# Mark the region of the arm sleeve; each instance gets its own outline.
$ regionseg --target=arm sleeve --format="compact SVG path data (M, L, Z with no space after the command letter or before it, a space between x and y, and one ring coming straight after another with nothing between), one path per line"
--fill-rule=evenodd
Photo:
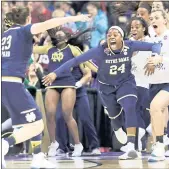
M36 54L47 54L49 49L52 47L48 45L45 46L33 46L33 53Z
M152 53L155 53L160 54L161 50L161 45L158 43L150 43L146 42L134 41L129 42L131 43L131 48L132 46L133 51L152 51Z
M63 72L71 70L70 69L70 68L75 66L79 65L79 64L89 60L93 58L99 57L99 55L100 51L99 53L100 48L99 47L95 47L97 48L94 48L86 52L78 57L76 57L68 61L61 66L53 72L57 73L56 74L58 78Z

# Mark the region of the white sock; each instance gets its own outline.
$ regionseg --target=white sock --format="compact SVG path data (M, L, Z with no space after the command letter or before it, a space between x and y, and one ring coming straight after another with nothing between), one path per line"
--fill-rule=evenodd
M10 118L8 119L4 122L2 124L2 128L1 129L3 133L4 131L12 128L12 119Z

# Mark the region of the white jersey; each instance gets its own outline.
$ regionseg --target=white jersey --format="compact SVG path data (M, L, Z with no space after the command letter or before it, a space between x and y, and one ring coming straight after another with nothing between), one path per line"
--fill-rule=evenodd
M161 43L162 45L161 49L161 53L160 55L164 58L162 63L156 66L156 67L155 71L153 75L149 76L149 80L150 84L154 84L169 83L169 60L168 62L169 54L169 30L166 30L162 35L158 37L154 37L152 40L157 43Z
M151 25L148 27L148 31L151 38L153 38L157 35L156 34L153 27Z
M145 66L147 62L147 58L151 56L152 52L150 51L137 51L139 52L134 52L132 59L132 69L131 71L132 73L135 77L136 85L141 87L148 88L149 88L149 86L148 79L146 75L143 74L145 73L144 66ZM152 42L150 37L146 36L144 39L145 42Z

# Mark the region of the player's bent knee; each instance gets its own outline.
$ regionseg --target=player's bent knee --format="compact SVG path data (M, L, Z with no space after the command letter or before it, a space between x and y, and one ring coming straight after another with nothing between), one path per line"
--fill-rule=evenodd
M156 115L157 112L158 114L161 110L161 107L155 102L151 102L150 107L150 114L152 115Z
M71 114L65 113L64 113L63 117L64 115L64 119L67 123L68 122L72 120L73 120L73 116Z

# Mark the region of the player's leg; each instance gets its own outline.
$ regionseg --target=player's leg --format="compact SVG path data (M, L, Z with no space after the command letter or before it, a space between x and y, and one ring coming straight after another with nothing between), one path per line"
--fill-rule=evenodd
M4 123L3 121L1 128L2 126L1 131L3 132L7 130L12 128L12 119L11 118L7 119Z
M46 115L47 124L50 140L51 145L49 147L48 156L55 156L56 154L56 150L58 149L59 145L57 141L56 140L55 135L56 125L55 116L57 108L58 103L60 98L60 96L59 92L55 89L47 89L45 97L45 101Z
M125 154L119 157L119 159L123 159L138 158L138 154L135 150L135 143L136 133L137 121L136 110L136 106L137 98L133 96L129 96L122 99L118 100L121 106L123 107L125 115L125 123L127 134L127 144L124 151L126 152Z
M9 112L12 120L13 127L16 129L14 133L10 136L2 141L3 152L3 156L7 153L10 146L23 142L36 136L42 132L44 128L44 124L42 119L42 115L37 106L33 98L29 92L25 90L24 85L20 83L4 82L2 84L3 91L2 94L2 100ZM49 168L54 167L54 165L50 163L45 159L45 155L39 150L35 155L34 153L32 164L31 162L31 167L40 167L44 168L48 166L51 167ZM17 100L16 98L17 95Z
M4 105L2 103L1 106L1 110L3 115L4 113L5 117L6 120L4 121L3 122L1 126L1 132L3 132L9 129L12 129L12 119L11 119L8 111Z
M168 107L166 107L164 111L164 119L165 125L164 132L163 141L166 147L167 146L169 145L169 139L167 131L168 126L168 122L169 118L168 115L169 115L168 112L169 114Z
M67 148L68 142L68 136L69 138L67 126L64 119L61 105L61 102L59 102L56 115L56 138L59 144L59 149L57 151L57 155L58 155L68 152L68 146Z
M32 138L30 142L31 144L32 151L35 155L36 154L41 151L42 137L42 133Z
M150 113L146 112L146 108L149 108L145 106L145 103L148 102L148 89L145 89L147 88L137 86L137 95L138 99L136 104L136 108L138 124L138 150L141 151L143 150L142 141L142 139L146 132L146 121L149 119L146 119L148 115L144 114L147 113L149 114Z
M74 118L73 117L72 113L73 111L76 99L76 90L72 88L66 88L62 91L61 95L62 103L62 109L65 121L72 136L75 144L74 151L72 155L73 156L81 156L82 150L83 152L83 147L81 143L80 144L79 135L77 124Z
M107 86L103 86L101 83L100 85L100 89L99 94L102 104L104 108L104 111L108 116L111 120L111 125L115 133L117 139L121 144L125 144L127 141L127 136L125 132L124 132L122 128L123 124L122 114L123 110L121 106L117 103L116 96L113 92L111 92L112 89ZM105 92L108 91L110 92Z
M165 125L164 116L164 110L168 107L169 103L169 92L164 90L161 90L154 98L151 103L150 106L150 111L152 122L152 126L154 130L156 138L156 144L153 149L153 151L149 159L150 163L152 161L160 161L165 159L165 146L163 142L164 130Z
M83 126L85 133L86 136L88 140L90 148L91 148L92 152L92 154L98 155L101 154L99 148L99 143L95 127L94 126L91 116L91 114L89 102L88 98L87 93L84 94L78 97L76 97L76 105L75 103L76 112L77 112Z
M169 121L168 119L167 130L167 134L166 132L168 139L169 137ZM166 157L169 157L169 145L167 145L168 147L168 149L165 154Z
M136 132L136 128L138 125L137 117L136 113L137 95L137 90L136 85L134 80L130 80L130 81L123 83L118 89L116 93L117 101L123 108L125 117L125 123L127 134L127 138L126 153L119 157L119 159L131 159L137 158L139 157L139 153L135 150L135 144Z

